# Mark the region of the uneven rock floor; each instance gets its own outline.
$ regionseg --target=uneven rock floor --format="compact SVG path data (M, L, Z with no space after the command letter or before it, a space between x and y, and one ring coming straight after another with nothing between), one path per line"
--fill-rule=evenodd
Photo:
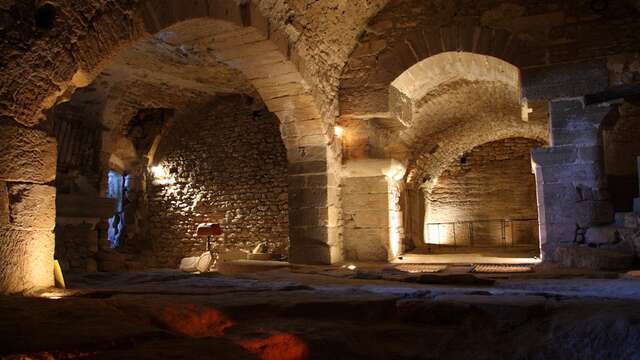
M552 272L527 274L463 275L452 273L420 275L394 272L373 268L351 270L333 267L299 267L230 275L214 273L193 275L169 271L130 273L102 273L68 276L67 281L72 290L43 292L39 297L0 297L0 357L10 359L393 359L640 359L640 279L611 273Z

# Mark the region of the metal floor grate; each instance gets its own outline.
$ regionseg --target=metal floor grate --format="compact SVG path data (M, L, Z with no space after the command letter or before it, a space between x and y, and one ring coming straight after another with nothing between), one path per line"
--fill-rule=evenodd
M397 270L410 273L437 273L442 271L446 269L448 265L442 265L420 264L403 264L395 267Z
M533 268L529 265L507 264L479 264L475 265L471 271L471 273L524 273L533 272Z

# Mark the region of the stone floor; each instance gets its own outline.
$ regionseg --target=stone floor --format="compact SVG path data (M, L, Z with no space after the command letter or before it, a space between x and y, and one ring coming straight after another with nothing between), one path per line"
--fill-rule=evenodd
M69 291L49 290L36 297L0 297L0 358L7 359L394 359L640 359L640 279L627 274L548 270L522 274L474 275L450 269L438 274L408 273L375 265L360 264L353 270L343 267L287 267L257 272L242 272L236 269L230 274L211 273L194 275L168 271L129 273L101 273L67 276Z

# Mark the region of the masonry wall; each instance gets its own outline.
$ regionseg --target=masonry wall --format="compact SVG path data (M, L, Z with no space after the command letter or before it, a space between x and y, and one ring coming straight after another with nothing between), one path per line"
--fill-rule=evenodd
M619 106L619 116L613 125L605 126L603 131L604 161L605 173L607 177L607 186L610 192L615 210L620 212L632 210L634 197L638 197L638 185L637 158L640 154L640 111L640 107L627 102Z
M162 141L156 158L167 174L165 178L156 178L148 187L148 205L150 220L150 233L158 265L176 267L182 257L200 255L205 249L205 239L196 237L195 232L198 223L217 222L216 212L224 212L224 236L215 239L214 250L219 251L224 241L227 248L251 250L259 243L266 243L270 253L285 254L288 246L288 204L286 151L281 139L277 117L263 110L257 112L247 103L247 99L239 96L229 96L220 98L201 110L178 116Z
M470 233L472 232L474 245L484 245L519 244L537 244L536 223L537 216L535 179L531 169L530 150L540 146L538 141L522 138L511 138L485 144L475 148L450 165L438 179L431 192L427 194L426 219L427 224L450 223L461 223L456 225L426 225L425 230L426 242L440 244L454 244L453 233L455 228L457 245L471 245ZM503 238L501 221L484 221L504 219L513 220L534 220L532 221L509 221L505 223L505 233ZM461 222L474 222L472 230L470 224Z
M353 177L344 179L343 203L344 209L344 241L345 257L349 260L372 261L386 261L389 256L390 216L389 209L389 187L387 179L382 176Z
M48 119L51 124L51 129L57 140L57 151L56 196L57 202L55 236L55 257L65 272L93 272L97 270L96 256L99 251L100 238L106 242L106 221L97 215L95 201L99 198L100 176L100 157L102 128L99 115L90 111L84 105L77 106L72 101L57 106L49 112Z

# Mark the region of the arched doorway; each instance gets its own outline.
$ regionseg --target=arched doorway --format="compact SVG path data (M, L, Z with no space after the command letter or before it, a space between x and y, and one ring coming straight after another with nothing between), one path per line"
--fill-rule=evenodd
M528 257L539 256L538 220L535 177L531 168L531 150L544 145L535 139L509 138L480 145L472 149L455 160L425 189L424 244L415 244L419 251L430 253L479 253L484 254L497 253L514 257Z
M387 119L379 115L344 117L345 129L346 182L352 194L344 198L345 213L352 213L353 223L346 222L345 248L358 259L369 257L392 260L419 246L425 245L425 192L430 193L440 177L452 163L461 161L467 153L484 144L516 138L532 139L538 145L547 143L549 129L547 104L543 102L530 104L522 97L519 68L491 56L460 52L445 52L425 59L412 66L390 83ZM527 165L527 186L531 185L532 174L528 152L531 148L523 149L516 157L521 159L520 166ZM366 232L370 239L380 239L384 235L384 240L369 241L352 235ZM536 210L536 202L529 192L529 210ZM371 222L359 215L360 211L369 211ZM362 205L364 196L369 196L365 209ZM373 204L370 198L375 195L379 203ZM535 216L526 216L533 224Z
M54 64L16 60L14 67L23 67L23 71L41 75L42 80L16 84L20 89L15 91L12 104L2 103L2 114L8 122L3 133L3 157L10 165L3 173L2 181L27 182L42 195L36 201L46 200L38 214L45 222L16 228L17 224L9 224L2 251L16 261L2 265L0 289L7 292L17 292L52 285L53 239L52 232L55 215L54 198L48 184L55 179L56 145L41 123L41 111L69 98L76 88L87 86L120 50L173 26L189 39L205 34L214 43L204 49L218 60L245 74L269 109L279 118L284 143L287 149L289 187L288 196L291 213L291 260L295 262L316 263L331 263L339 260L341 255L338 232L327 230L336 224L335 213L329 214L329 197L337 197L336 192L329 191L328 181L323 181L335 160L334 149L328 146L332 141L333 133L328 131L309 88L291 60L287 35L280 29L272 28L255 4L231 1L203 2L187 7L171 1L160 7L139 1L132 9L109 5L104 9L97 9L101 15L92 21L93 30L73 43L75 56L61 55ZM66 18L53 21L53 25L73 26L75 20ZM39 43L30 48L34 54L50 46ZM73 16L72 12L54 11L58 17ZM58 33L46 33L49 29L43 29L45 39ZM311 212L316 216L299 216ZM28 138L28 146L20 145ZM46 188L48 196L41 194Z

